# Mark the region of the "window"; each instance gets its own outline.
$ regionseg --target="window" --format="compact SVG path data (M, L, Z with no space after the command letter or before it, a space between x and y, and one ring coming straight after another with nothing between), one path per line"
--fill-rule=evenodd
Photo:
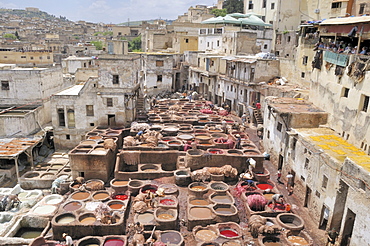
M119 84L119 75L113 75L113 82L112 80L113 84Z
M161 75L157 75L157 82L162 82L163 76Z
M70 135L66 135L66 139L69 140L70 140Z
M292 41L291 40L291 36L288 36L287 41L288 42Z
M365 112L367 112L369 104L369 96L362 95L362 102L363 100L362 108L361 110Z
M265 50L269 47L268 46L267 44L264 44L264 48Z
M319 199L321 196L320 192L316 190L315 194Z
M107 98L107 107L113 107L113 98Z
M86 116L94 116L94 106L92 105L86 105Z
M307 65L308 61L308 56L303 56L303 59L302 63L303 65Z
M50 59L50 56L47 56L47 59Z
M163 67L164 65L164 61L162 60L156 60L156 66L159 67Z
M279 121L277 125L277 129L280 133L282 130L282 125Z
M262 7L262 8L266 8L267 0L263 0Z
M309 165L309 159L307 158L305 158L305 163L304 168L307 169Z
M341 8L341 2L333 2L332 5L332 9L337 8Z
M32 60L35 58L32 56L29 58Z
M57 112L58 114L59 126L65 126L65 120L64 113L64 109L58 109Z
M21 58L26 58L26 56L21 56Z
M253 9L253 1L249 1L248 9Z
M362 189L364 192L366 190L366 186L364 181L360 180L358 182L359 189Z
M74 110L72 109L68 109L67 113L68 123L68 127L71 128L75 128L75 119Z
M118 32L118 36L121 36L123 34L120 32Z
M43 59L40 55L39 59L42 60Z
M209 47L210 46L208 41L207 43L207 47Z
M220 46L220 42L221 41L217 40L217 46Z
M271 9L272 11L275 7L275 3L271 3Z
M7 56L4 56L4 58L7 58Z
M305 78L305 72L302 72L301 74L301 78Z
M189 39L185 39L185 43L189 43Z
M349 88L343 88L342 91L342 97L348 98L349 94Z
M251 68L250 73L250 81L253 82L254 81L255 69L256 68Z
M328 179L327 176L323 175L322 188L325 188L323 189L327 188Z
M269 140L270 136L270 131L268 129L267 133L267 137Z
M95 123L90 123L90 126L95 126Z
M9 81L1 81L1 90L9 90Z
M359 13L360 15L364 14L364 12L366 4L362 3L364 4L360 4Z

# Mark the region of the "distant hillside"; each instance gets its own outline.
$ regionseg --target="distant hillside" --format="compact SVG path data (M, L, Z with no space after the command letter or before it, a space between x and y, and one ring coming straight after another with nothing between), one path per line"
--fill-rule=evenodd
M21 9L8 9L0 8L0 15L7 15L5 14L20 16L18 17L25 18L34 18L36 17L48 20L53 20L57 19L60 21L65 21L69 22L69 20L65 17L62 16L58 17L54 16L42 11L28 11Z
M126 22L118 24L118 25L129 26L139 26L145 21L148 23L153 24L156 20L156 19L154 20L149 20L138 21L134 21ZM173 21L174 20L163 20L165 21L167 25L171 25Z

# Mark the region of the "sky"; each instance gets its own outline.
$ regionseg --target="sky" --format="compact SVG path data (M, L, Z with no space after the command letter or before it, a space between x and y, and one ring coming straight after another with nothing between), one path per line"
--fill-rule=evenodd
M64 16L68 19L74 21L82 20L96 23L101 22L108 24L116 24L129 21L156 19L175 19L186 12L190 6L201 5L211 6L217 3L217 0L133 0L46 0L0 0L0 8L20 9L24 9L27 7L35 7L43 11L56 16Z

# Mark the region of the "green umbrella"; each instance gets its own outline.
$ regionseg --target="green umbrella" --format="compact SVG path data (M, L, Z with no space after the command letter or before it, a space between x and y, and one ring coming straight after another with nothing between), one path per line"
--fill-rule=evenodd
M236 18L244 18L249 16L250 15L239 13L233 13L231 14L227 14L227 16L230 16Z

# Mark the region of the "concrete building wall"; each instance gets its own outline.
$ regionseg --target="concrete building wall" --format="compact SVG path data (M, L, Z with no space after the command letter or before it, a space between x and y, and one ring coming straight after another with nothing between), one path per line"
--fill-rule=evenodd
M365 96L370 96L370 92L368 76L370 76L369 72L365 72L365 79L361 82L355 85L353 81L345 72L341 79L333 73L335 73L334 68L328 71L324 68L321 70L315 69L312 74L311 81L310 100L316 105L329 113L329 126L338 132L351 143L369 153L369 149L365 149L365 143L368 146L370 142L370 119L369 117L370 111L367 107L367 111L363 111L364 100ZM348 88L348 96L345 96L344 91Z
M25 64L40 65L49 64L53 64L53 53L48 51L27 51L23 52L19 51L0 51L0 63L4 63Z
M65 85L63 82L62 73L61 67L55 67L46 69L32 68L26 69L18 68L10 70L0 70L1 81L8 81L9 86L9 90L0 90L0 104L23 104L35 101L42 99L46 99L53 94L59 91L66 86L69 86L69 84Z

